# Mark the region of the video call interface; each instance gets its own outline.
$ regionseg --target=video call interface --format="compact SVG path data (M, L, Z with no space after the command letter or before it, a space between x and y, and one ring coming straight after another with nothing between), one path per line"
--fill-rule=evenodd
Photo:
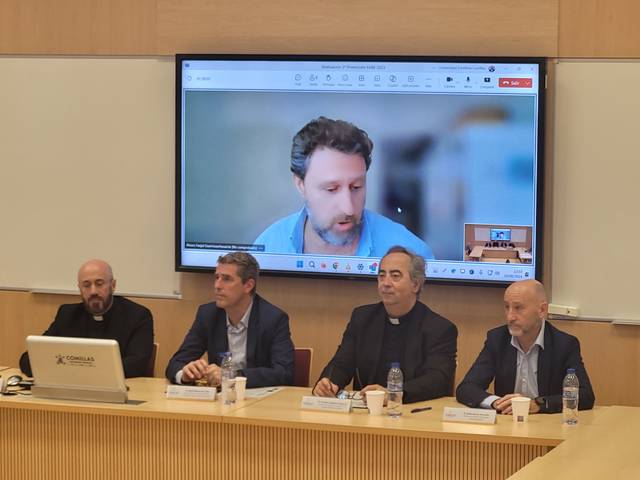
M262 271L298 275L375 276L382 256L391 245L403 245L425 257L427 279L472 282L506 282L536 277L538 195L544 74L544 63L536 58L521 62L506 60L388 58L201 56L177 56L177 189L176 248L178 270L213 269L220 254L241 250L256 256ZM321 145L301 161L305 177L292 172L292 144L302 130L327 123L342 131L363 131L371 144L369 169L360 154ZM465 233L465 225L487 225L487 239ZM511 242L511 225L529 229L524 242ZM519 255L488 250L487 244L498 240L502 249L518 248Z

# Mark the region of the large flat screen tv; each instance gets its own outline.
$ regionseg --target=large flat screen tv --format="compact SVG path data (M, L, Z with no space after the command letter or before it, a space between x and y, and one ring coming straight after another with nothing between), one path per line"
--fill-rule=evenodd
M541 256L543 137L545 62L540 58L501 58L326 56L220 55L176 55L176 270L181 271L214 270L220 254L238 250L250 252L258 259L263 273L316 276L355 277L375 276L380 258L393 245L403 245L427 258L427 279L437 281L500 283L540 276ZM495 231L510 232L510 239L497 243L493 238Z

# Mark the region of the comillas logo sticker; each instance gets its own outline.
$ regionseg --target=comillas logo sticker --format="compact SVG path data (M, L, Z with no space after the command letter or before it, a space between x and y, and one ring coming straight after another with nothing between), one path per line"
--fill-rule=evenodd
M91 356L75 355L55 354L56 361L56 365L65 365L81 367L95 367L95 358Z

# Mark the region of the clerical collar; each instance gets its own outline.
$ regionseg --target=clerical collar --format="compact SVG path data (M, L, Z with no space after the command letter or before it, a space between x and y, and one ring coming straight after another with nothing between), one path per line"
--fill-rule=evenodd
M91 314L92 318L97 322L101 322L104 321L104 318L106 314L110 311L113 306L114 302L114 298L112 295L111 301L109 305L105 311L101 314L99 315L95 315Z
M402 315L398 317L391 317L387 311L387 317L390 324L395 325L399 325L410 319L417 306L418 302L416 301L415 303L409 311L403 315Z

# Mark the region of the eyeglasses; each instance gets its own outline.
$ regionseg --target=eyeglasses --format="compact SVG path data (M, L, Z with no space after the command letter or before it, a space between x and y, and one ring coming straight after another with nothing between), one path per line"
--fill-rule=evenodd
M6 381L0 382L1 384L0 394L9 396L18 394L25 395L31 395L30 388L32 382L28 380L24 380L21 376L17 375L13 375L8 377Z
M6 382L7 386L18 386L19 383L23 381L23 378L19 375L13 375L9 377Z
M363 400L363 398L360 391L357 391L349 392L345 390L341 390L337 393L336 398L341 399L362 400Z
M358 401L364 401L364 398L360 392L361 391L357 391L349 392L343 389L336 394L336 398L341 399L348 399ZM355 374L357 381L361 388L363 385L360 376L359 370L356 366L355 370ZM331 369L328 378L332 379L331 378ZM362 408L364 407L358 407L352 408Z

